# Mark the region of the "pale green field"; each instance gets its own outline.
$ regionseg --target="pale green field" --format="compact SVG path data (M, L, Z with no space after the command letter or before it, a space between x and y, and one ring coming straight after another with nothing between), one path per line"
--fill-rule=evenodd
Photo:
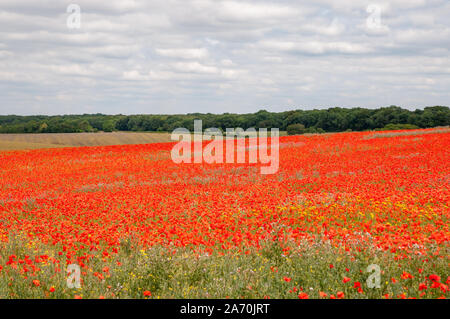
M169 142L171 141L169 133L155 133L133 132L114 132L110 133L100 132L98 133L58 133L36 134L0 134L0 150L23 150L45 148L70 147L89 146L123 145L128 144L143 144Z
M131 144L140 144L161 143L172 142L170 133L144 132L113 132L109 133L103 132L95 133L56 133L34 134L0 134L0 151L17 150L26 150L46 148L74 147L89 146L126 145ZM280 131L280 136L287 135L285 131Z

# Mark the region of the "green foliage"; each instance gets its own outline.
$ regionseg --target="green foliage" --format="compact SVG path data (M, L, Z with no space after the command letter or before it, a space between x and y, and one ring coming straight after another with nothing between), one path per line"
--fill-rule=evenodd
M305 126L302 124L292 124L287 127L287 131L288 135L297 135L304 134L305 132Z
M310 127L305 130L305 133L314 134L321 134L326 132L321 128Z
M385 126L386 127L374 129L377 131L382 131L401 130L411 130L417 129L421 128L416 125L410 124L388 124Z
M126 246L117 254L106 258L99 252L89 252L91 256L82 270L82 288L68 288L65 273L65 255L61 261L61 269L57 273L52 263L44 264L34 275L24 274L20 267L16 268L9 267L0 272L0 298L6 299L29 298L39 299L44 298L72 299L76 296L86 299L95 299L101 296L110 299L132 299L145 298L144 291L150 291L152 299L174 299L190 298L197 299L220 298L245 299L261 299L267 297L274 299L298 299L299 293L304 292L311 298L321 298L320 292L336 296L338 292L343 292L346 299L380 299L387 294L391 298L398 298L404 292L408 297L434 299L444 295L440 289L430 287L422 292L418 290L420 283L425 282L430 274L436 274L446 279L448 267L445 259L430 255L425 259L419 255L412 254L410 258L404 258L392 263L395 253L367 247L359 252L349 253L326 244L315 243L314 247L301 247L294 245L288 253L284 253L280 242L265 242L259 251L253 248L246 248L245 254L234 249L210 254L195 253L187 248L168 249L160 246L145 249L137 245ZM19 242L10 242L0 250L0 255L5 261L12 253L21 259L36 252L37 246L32 250ZM371 273L366 270L370 264L377 264L382 269L380 287L371 289L366 283ZM40 254L56 253L57 247L39 247ZM412 274L413 278L401 279L404 271ZM359 282L363 291L359 293L353 284ZM343 283L344 276L351 279L348 283ZM39 286L33 285L32 280L39 280ZM49 292L50 287L54 287L54 292Z
M104 132L110 132L114 131L116 127L116 123L112 120L108 120L102 123L102 128Z
M53 133L111 131L147 131L170 132L179 127L183 127L192 131L194 120L199 119L203 121L203 128L215 127L224 131L228 128L278 128L284 132L289 126L291 130L299 125L303 125L305 131L292 134L373 130L378 128L385 129L396 129L425 128L450 125L450 107L442 106L427 107L422 110L411 111L395 106L376 109L353 108L349 109L336 107L323 110L299 110L275 113L262 110L252 114L235 114L227 113L218 115L209 113L205 114L196 113L181 115L113 115L93 114L54 116L20 116L12 115L0 116L0 133Z

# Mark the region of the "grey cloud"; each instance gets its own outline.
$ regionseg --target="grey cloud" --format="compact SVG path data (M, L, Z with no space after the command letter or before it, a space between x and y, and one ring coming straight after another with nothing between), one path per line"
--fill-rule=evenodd
M0 5L0 114L50 114L92 112L116 113L251 112L263 108L276 111L299 107L360 106L373 107L395 104L410 108L429 105L450 105L450 70L449 51L450 21L450 3L445 0L400 0L382 1L324 0L306 1L284 0L235 1L203 0L110 0L74 0L81 8L81 29L67 29L67 3L55 0L3 0ZM366 21L374 12L366 9L371 4L380 9L381 26L375 27Z

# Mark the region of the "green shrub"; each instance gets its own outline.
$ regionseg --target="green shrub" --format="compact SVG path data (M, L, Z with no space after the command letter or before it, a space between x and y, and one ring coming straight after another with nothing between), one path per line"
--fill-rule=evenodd
M305 126L301 124L293 124L288 126L287 127L287 131L288 135L297 135L304 134L305 132Z
M374 129L377 131L381 131L398 130L410 130L421 129L417 126L412 124L388 124L385 126L386 127Z

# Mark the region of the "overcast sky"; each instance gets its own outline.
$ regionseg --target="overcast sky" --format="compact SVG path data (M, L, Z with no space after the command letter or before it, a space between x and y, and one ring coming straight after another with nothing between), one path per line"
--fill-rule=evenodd
M450 0L392 0L388 1L336 0L221 1L217 0L69 0L0 0L0 114L58 114L101 113L112 114L212 112L217 113L231 112L244 113L263 109L274 111L333 107L374 107L398 105L411 109L433 105L450 105ZM77 20L77 6L67 7L75 3L81 10L81 19Z

